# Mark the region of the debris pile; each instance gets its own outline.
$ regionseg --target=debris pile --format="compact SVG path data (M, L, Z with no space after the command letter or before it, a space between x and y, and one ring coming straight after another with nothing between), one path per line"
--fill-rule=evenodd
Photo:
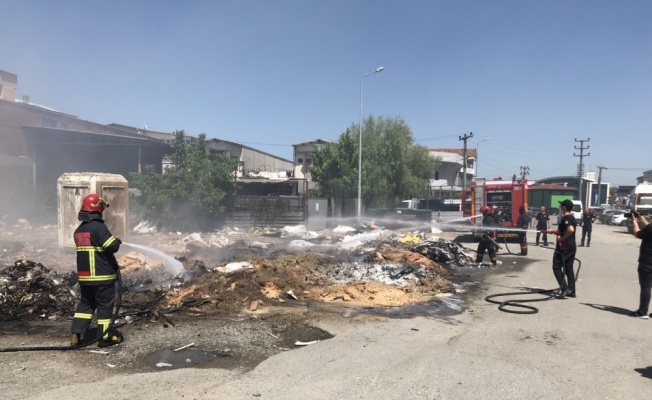
M236 229L226 228L209 233L193 233L185 235L178 232L145 234L152 243L147 246L126 243L134 249L118 258L122 273L122 314L133 315L159 316L183 309L195 313L213 312L226 313L254 312L285 302L341 302L362 307L399 306L428 301L437 294L456 290L450 280L451 271L459 267L475 267L475 253L457 243L431 236L420 231L390 230L370 222L357 228L342 226L314 233L302 226L281 229L267 228ZM43 317L71 315L75 300L74 272L69 279L58 275L39 264L20 261L0 274L0 304L3 318L27 318L38 315ZM167 262L146 256L145 248L166 250L158 252L178 263L183 262L182 274L167 268ZM70 261L70 254L60 253ZM169 254L177 254L176 260Z
M450 267L460 267L469 266L475 262L476 254L472 251L455 242L440 239L436 241L425 241L418 244L414 247L414 251L419 253L438 263L444 264Z
M25 260L19 260L12 266L5 268L0 274L0 318L4 321L15 319L29 319L38 317L42 318L55 319L68 315L72 315L77 295L74 289L76 279L74 274L69 273L60 275L38 263Z
M131 251L117 260L121 268L122 280L122 285L124 290L135 292L155 290L156 291L166 291L172 288L181 286L184 278L183 274L179 275L173 275L167 271L164 266L164 262L151 259L135 251Z

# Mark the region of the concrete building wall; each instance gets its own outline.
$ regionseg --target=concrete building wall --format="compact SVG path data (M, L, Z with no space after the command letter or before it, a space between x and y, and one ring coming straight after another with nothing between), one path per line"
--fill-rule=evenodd
M429 153L431 157L438 157L442 162L436 167L432 175L432 179L439 181L445 180L447 186L458 186L463 184L462 171L464 164L463 149L429 149ZM474 177L475 171L474 171L477 155L474 149L469 148L467 151L467 164L466 162L467 184Z
M298 179L304 179L311 180L311 176L309 169L313 164L312 154L315 150L319 149L328 144L333 142L320 139L296 144L293 145L294 151L293 162L294 160L294 177Z
M243 146L237 143L217 139L207 140L206 146L212 153L220 153L232 159L241 163L241 171L244 178L251 172L253 173L262 172L280 172L291 171L293 167L293 163L275 156Z
M4 71L0 70L0 100L4 100L12 102L15 100L15 92L17 84L17 75Z
M241 159L244 163L245 175L249 172L284 172L291 171L293 167L293 163L283 160L282 160L277 157L264 153L259 152L248 148L242 148L241 153Z

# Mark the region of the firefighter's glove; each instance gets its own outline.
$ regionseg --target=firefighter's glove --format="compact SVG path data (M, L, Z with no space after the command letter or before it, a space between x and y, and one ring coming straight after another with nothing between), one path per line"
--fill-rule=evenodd
M122 242L120 238L115 237L115 242L118 244L122 244Z

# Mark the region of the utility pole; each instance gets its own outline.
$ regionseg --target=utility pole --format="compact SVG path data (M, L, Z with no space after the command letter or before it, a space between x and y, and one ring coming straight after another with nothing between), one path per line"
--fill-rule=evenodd
M574 153L573 155L580 158L580 161L578 167L578 180L579 200L585 203L584 199L582 197L582 188L583 166L584 166L583 161L584 156L585 158L584 151L585 149L589 150L589 146L584 147L584 142L590 141L590 137L586 139L574 139L575 141L580 143L580 147L575 146L574 148L580 150L580 154L578 155ZM586 156L590 156L590 153L587 153Z
M602 170L604 169L608 169L607 167L601 166L597 166L598 170L599 168L598 185L598 197L597 204L594 204L599 207L601 203L601 184Z
M521 166L520 169L521 179L524 180L525 180L526 176L530 174L530 170L529 166Z
M469 132L468 134L464 134L463 136L459 136L459 140L464 141L463 158L463 190L467 189L466 188L466 182L467 160L467 140L473 137L473 132Z

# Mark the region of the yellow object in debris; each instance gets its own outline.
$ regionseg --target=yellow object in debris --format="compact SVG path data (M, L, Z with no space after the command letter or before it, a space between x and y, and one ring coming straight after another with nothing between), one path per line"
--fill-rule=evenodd
M412 243L416 244L420 243L421 239L416 235L408 235L406 236L399 241L402 243Z

